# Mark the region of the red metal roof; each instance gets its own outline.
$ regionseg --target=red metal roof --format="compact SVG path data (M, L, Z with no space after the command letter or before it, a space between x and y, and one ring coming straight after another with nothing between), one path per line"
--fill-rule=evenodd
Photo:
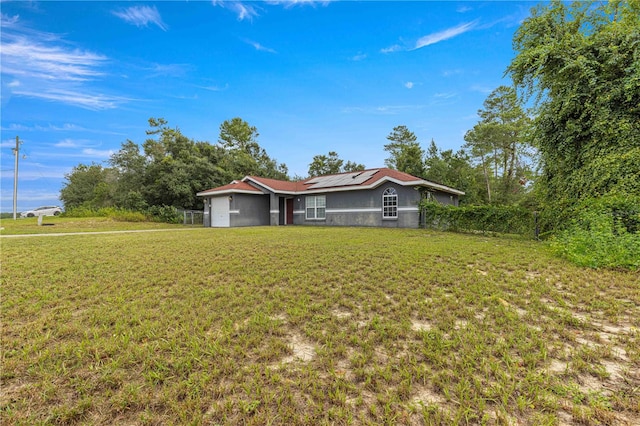
M301 185L300 181L296 182L279 180L275 179L258 177L259 176L248 176L243 179L243 181L251 180L263 185L276 191L292 192L296 192L305 189Z
M234 181L229 184L200 192L196 195L220 194L222 193L245 192L254 192L257 194L262 194L263 192L251 185L243 181Z

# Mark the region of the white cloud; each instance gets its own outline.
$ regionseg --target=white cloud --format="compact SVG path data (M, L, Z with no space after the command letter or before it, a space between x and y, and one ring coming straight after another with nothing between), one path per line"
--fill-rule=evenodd
M468 6L462 5L456 9L456 12L461 13L465 13L473 10L473 8Z
M400 45L396 44L389 47L381 49L380 52L386 54L395 52L399 51L404 50Z
M167 31L167 26L163 21L156 7L142 6L134 6L121 10L111 12L116 16L133 25L140 27L147 27L151 24L154 24L164 31Z
M359 61L363 60L367 58L367 54L364 54L360 53L356 55L355 55L349 59L353 60L351 61Z
M256 50L261 51L272 53L277 53L275 50L264 46L257 42L251 40L245 39L244 42L254 47Z
M229 86L230 85L226 84L222 87L214 85L206 86L196 86L196 87L209 91L217 92L227 90Z
M147 77L169 76L170 77L182 77L188 73L193 67L189 64L153 64L150 69L151 73Z
M495 89L490 87L478 84L475 84L470 87L470 90L477 92L488 94L492 92Z
M95 110L113 109L120 103L130 100L125 98L109 96L101 94L90 94L82 91L78 91L63 89L51 88L46 91L14 90L13 93L27 97L36 98L64 103L78 106L86 109Z
M437 93L433 96L436 98L443 99L448 99L456 96L456 93L454 92L442 92L441 93Z
M15 140L16 139L9 139L1 142L0 143L0 148L15 148L16 143Z
M13 26L19 22L19 15L11 16L5 15L4 13L0 13L0 23L3 29L5 29Z
M70 139L66 138L68 139L61 140L60 142L54 144L54 147L63 148L74 148L80 146L80 145L77 141Z
M86 148L82 150L82 154L87 156L101 158L108 158L116 152L117 151L111 150L99 150L91 148Z
M451 70L445 70L442 72L442 76L447 77L449 77L455 75L460 75L464 73L465 72L461 69L453 69Z
M96 146L92 141L85 139L76 139L66 138L61 140L53 145L54 147L59 148L78 148L85 147Z
M77 49L71 50L67 48L45 43L39 40L20 35L8 34L4 31L2 57L2 73L16 77L30 77L51 80L85 81L103 74L97 69L107 58L101 55Z
M215 6L220 6L226 9L233 11L237 15L237 19L240 21L247 19L247 20L252 21L254 17L260 16L257 10L253 5L249 5L239 1L212 0L212 4Z
M2 65L1 69L2 81L12 81L6 85L7 96L15 95L49 100L95 110L114 108L126 99L95 92L87 83L100 79L104 75L103 66L109 59L100 54L76 48L72 48L57 35L34 30L21 26L16 19L8 19L3 15L3 29L1 36L2 48L0 52ZM5 27L4 22L12 23Z
M408 89L412 89L414 87L414 83L410 81L409 81L404 84L404 86Z
M469 31L473 29L477 25L477 21L472 21L474 22L465 23L436 33L430 34L420 38L416 43L414 50L434 44L442 41L447 40Z
M11 125L1 127L1 130L10 131L88 131L90 130L73 124L65 123L61 125L56 126L56 125L49 124L45 126L44 125L36 124L32 126L24 126L26 125L12 123Z
M239 21L245 20L252 21L254 17L260 16L260 6L256 7L255 4L261 2L257 1L223 0L212 0L212 5L222 7L235 13ZM325 0L321 1L307 0L263 0L265 4L282 6L287 9L297 6L306 6L306 5L314 7L318 4L325 6L336 0Z
M60 192L19 189L18 198L18 212L35 208L41 205L56 205L60 204L59 198ZM2 211L12 211L13 194L8 191L2 195L1 199L2 205L3 203ZM61 178L65 175L63 171L61 175L57 173L55 176L41 176L43 175L34 176L29 179L25 176L25 180L35 180L39 178L45 179L54 178ZM37 201L37 204L32 203Z
M283 5L286 9L298 5L308 5L314 7L319 3L325 6L336 0L325 0L321 1L309 0L269 0L265 1L269 4L278 5Z

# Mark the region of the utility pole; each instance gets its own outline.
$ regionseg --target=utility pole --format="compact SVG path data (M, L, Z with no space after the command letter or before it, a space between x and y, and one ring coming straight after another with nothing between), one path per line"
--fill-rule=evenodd
M14 179L13 203L13 219L16 220L17 218L17 194L18 174L18 170L19 148L21 143L18 136L16 136L16 145L13 151L15 156Z

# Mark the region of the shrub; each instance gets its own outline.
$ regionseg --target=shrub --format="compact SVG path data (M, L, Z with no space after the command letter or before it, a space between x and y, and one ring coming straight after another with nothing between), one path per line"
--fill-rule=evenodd
M163 205L161 206L154 206L150 207L147 211L152 220L160 222L173 223L177 224L183 222L183 217L176 207Z
M143 222L148 221L148 217L144 213L137 211L127 210L123 209L119 209L109 214L108 217L116 221L125 222Z
M430 202L423 202L421 206L423 217L423 223L428 227L445 231L472 231L504 233L535 236L535 219L534 212L522 207L514 206L472 206L458 207Z
M581 266L595 267L626 268L634 270L640 269L640 197L634 196L622 196L618 195L583 201L573 209L573 218L568 228L558 232L552 240L551 245L554 252Z
M147 221L148 219L146 214L142 212L131 210L114 207L92 208L85 206L81 206L65 211L64 216L67 217L76 217L80 218L91 217L106 217L116 221L129 222L140 222Z
M91 207L87 205L82 205L77 207L76 207L65 210L66 211L62 214L66 217L74 217L78 218L93 217L108 217L110 212L114 211L114 208L97 208Z
M162 206L152 206L142 211L116 207L93 208L86 206L81 206L65 211L64 215L67 217L108 217L115 221L132 222L137 222L150 221L172 223L182 223L183 217L176 207L164 205Z

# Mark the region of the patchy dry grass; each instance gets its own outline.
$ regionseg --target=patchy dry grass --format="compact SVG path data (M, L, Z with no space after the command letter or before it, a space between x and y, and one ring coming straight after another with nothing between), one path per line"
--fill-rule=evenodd
M635 273L581 269L549 255L541 245L532 242L412 230L293 227L278 227L135 234L112 234L2 240L2 356L0 418L2 424L447 424L545 424L640 425L640 278Z

